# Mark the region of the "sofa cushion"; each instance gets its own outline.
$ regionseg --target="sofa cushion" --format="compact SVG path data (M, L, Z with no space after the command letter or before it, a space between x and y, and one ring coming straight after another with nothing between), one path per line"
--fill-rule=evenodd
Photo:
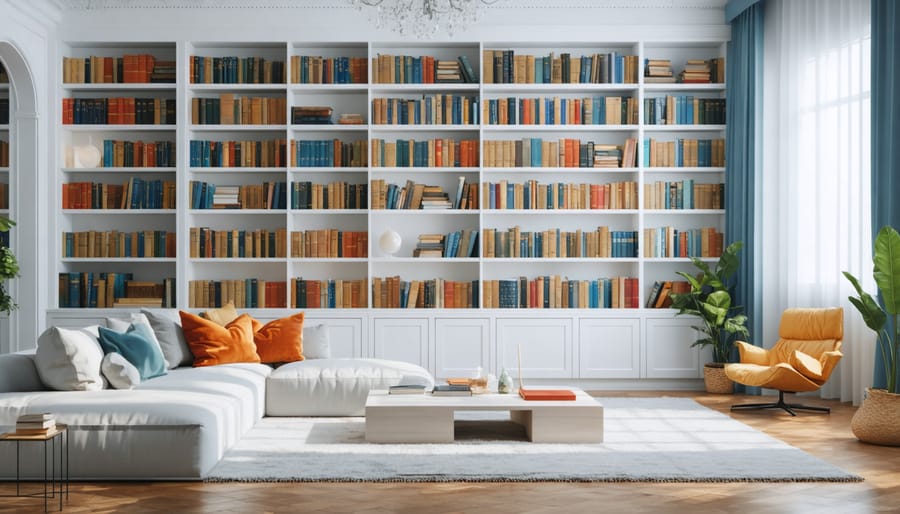
M13 392L36 391L46 390L46 387L41 380L36 368L34 350L23 351L23 352L8 354L0 354L0 393Z
M377 359L310 359L284 365L274 370L267 380L266 391L266 414L272 416L364 416L366 399L370 390L385 389L400 383L421 384L431 388L435 381L428 371L417 365L403 362Z
M265 324L253 319L254 341L261 363L282 363L299 361L304 359L303 350L303 329L304 313L300 312L287 317L277 319Z
M141 380L145 380L166 374L166 362L149 326L144 324L137 323L130 325L125 332L120 332L104 327L99 327L99 342L105 353L119 353L138 370Z
M177 309L158 309L142 308L141 312L146 315L160 344L164 356L170 369L175 367L192 365L193 356L184 337L180 319Z
M175 366L170 365L166 358L158 339L148 318L145 313L138 312L136 313L130 313L129 321L116 318L106 318L107 327L117 332L126 332L129 328L131 324L145 324L150 331L149 335L151 342L158 348L165 361L166 370Z
M123 356L119 353L113 352L105 355L101 363L101 371L104 376L112 387L116 389L130 389L141 383L141 378L140 373L136 367Z
M98 324L80 329L70 329L51 326L40 335L35 356L35 364L42 381L47 387L57 390L100 390L106 386L100 368L104 353L99 342Z
M209 309L204 312L202 316L222 326L225 326L236 319L239 315L234 305L233 301L229 301L224 307Z
M252 318L247 314L243 314L224 327L214 322L188 312L180 311L184 335L194 356L193 366L198 367L240 362L255 363L260 362L253 339L254 334L252 324Z
M331 358L330 339L328 328L322 323L317 325L304 325L303 330L303 355L305 359L324 359Z

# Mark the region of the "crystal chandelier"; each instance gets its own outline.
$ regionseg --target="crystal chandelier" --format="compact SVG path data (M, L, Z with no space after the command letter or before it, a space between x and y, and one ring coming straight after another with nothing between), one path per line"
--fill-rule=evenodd
M451 36L476 22L482 5L491 5L500 0L350 0L351 4L358 10L362 11L367 8L373 8L370 12L370 20L374 21L378 28L388 28L404 36L410 35L419 38L425 38L440 34Z

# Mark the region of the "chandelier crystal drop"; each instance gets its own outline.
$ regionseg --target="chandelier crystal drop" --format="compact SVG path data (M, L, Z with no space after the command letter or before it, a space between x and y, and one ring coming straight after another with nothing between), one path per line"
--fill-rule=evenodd
M403 36L413 36L421 39L445 34L451 36L476 22L480 13L480 8L484 5L491 5L499 0L349 0L358 11L369 9L371 19L379 29L387 28L396 32Z

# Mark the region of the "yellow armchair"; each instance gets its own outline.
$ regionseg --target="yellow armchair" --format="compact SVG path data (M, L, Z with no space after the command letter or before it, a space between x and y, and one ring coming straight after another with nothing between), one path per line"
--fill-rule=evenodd
M733 405L731 410L750 409L782 408L793 416L795 409L831 412L828 408L785 403L784 392L794 393L818 390L827 380L842 356L841 349L843 333L843 308L794 308L785 310L782 316L779 331L780 338L772 348L767 350L742 342L737 343L740 354L740 363L726 365L725 374L735 382L746 385L775 389L779 391L778 402L742 404Z

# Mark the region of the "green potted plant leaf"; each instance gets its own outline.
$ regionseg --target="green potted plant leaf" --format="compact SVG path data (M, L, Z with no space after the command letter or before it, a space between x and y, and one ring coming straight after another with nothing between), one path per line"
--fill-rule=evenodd
M0 244L0 312L9 313L18 307L13 298L10 296L6 286L6 280L18 277L19 273L19 266L16 258L13 252L8 246ZM0 217L0 231L7 231L16 223L8 218Z
M678 310L677 315L693 315L702 322L694 327L700 336L691 346L712 346L714 362L704 365L704 376L707 392L729 393L733 391L733 383L724 375L724 364L729 361L732 351L734 340L737 336L748 337L749 332L746 326L747 319L746 315L738 313L739 308L733 305L731 291L733 286L730 282L739 267L740 261L738 254L743 246L742 242L736 241L725 248L714 268L696 256L690 259L699 272L696 276L686 272L677 272L689 282L691 288L689 292L672 295L672 307Z
M842 272L853 286L858 296L847 297L860 313L866 325L877 334L877 345L883 360L887 389L868 388L863 403L851 420L851 430L861 441L885 445L900 446L900 386L897 375L900 364L900 235L894 227L886 226L881 228L876 237L873 256L874 268L874 278L884 305L862 289L859 281L847 271Z

